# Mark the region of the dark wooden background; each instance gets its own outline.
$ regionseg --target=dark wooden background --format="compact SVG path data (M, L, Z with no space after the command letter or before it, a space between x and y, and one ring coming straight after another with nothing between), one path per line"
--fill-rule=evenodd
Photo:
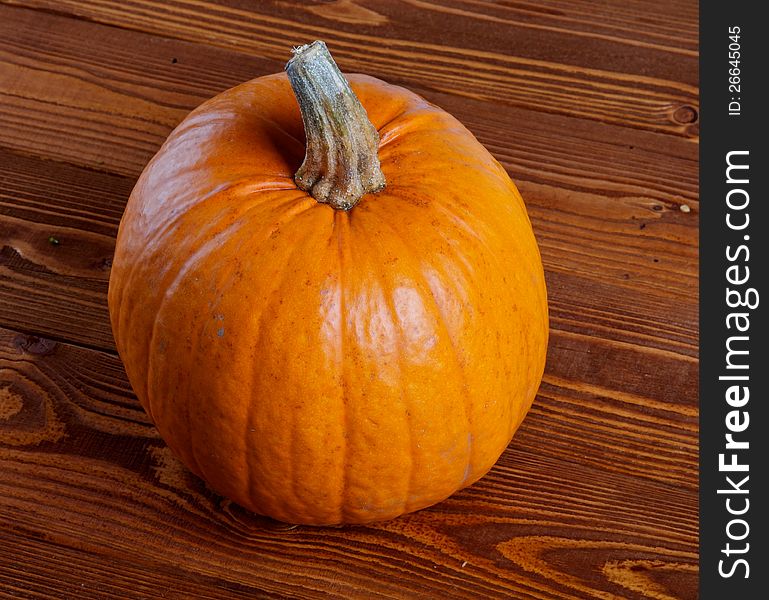
M698 570L697 448L698 298L698 5L692 0L607 1L529 0L489 3L472 0L350 0L301 2L229 0L35 0L0 2L0 592L2 598L237 598L286 597L417 598L696 598ZM292 46L319 38L326 40L344 71L363 72L409 87L460 118L507 168L527 202L548 275L552 332L546 374L534 407L494 470L479 483L435 507L385 523L364 527L330 528L291 527L252 515L212 493L174 459L138 405L113 346L105 295L118 222L136 177L176 123L203 100L241 81L281 70Z

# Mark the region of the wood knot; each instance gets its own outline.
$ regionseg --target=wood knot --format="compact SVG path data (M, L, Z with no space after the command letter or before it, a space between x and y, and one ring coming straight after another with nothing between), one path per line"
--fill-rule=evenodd
M695 123L698 119L698 111L693 107L688 105L684 105L679 107L674 111L673 116L674 121L680 124L690 124Z
M19 334L14 338L13 343L14 347L21 353L30 354L40 356L46 356L54 353L57 345L55 341L33 335Z
M8 420L18 414L23 409L24 403L22 397L13 391L10 386L0 387L0 421Z

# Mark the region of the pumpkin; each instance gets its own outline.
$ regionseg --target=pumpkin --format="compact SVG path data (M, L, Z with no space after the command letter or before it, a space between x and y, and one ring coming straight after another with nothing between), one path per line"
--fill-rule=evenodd
M523 201L504 169L459 121L412 92L365 75L342 76L322 41L298 48L284 73L261 77L228 90L201 105L179 124L143 171L127 204L117 239L108 296L111 321L118 350L137 397L171 450L214 490L253 512L296 524L362 523L387 519L437 503L482 477L497 462L531 405L543 373L548 333L546 292L541 259Z

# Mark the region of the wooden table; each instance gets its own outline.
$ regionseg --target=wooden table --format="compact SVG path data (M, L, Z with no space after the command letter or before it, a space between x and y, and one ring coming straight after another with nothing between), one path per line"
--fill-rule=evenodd
M698 5L690 0L611 1L526 0L494 4L468 0L209 1L203 0L35 0L0 4L0 598L183 598L340 597L363 598L696 598L698 583L698 383ZM495 468L482 481L435 507L385 523L364 527L330 528L291 527L256 516L215 495L175 460L135 400L114 347L105 301L117 225L136 177L176 123L203 100L241 81L281 70L292 46L318 38L326 39L343 70L364 72L410 88L459 117L506 167L526 199L547 272L552 330L546 374L533 409Z

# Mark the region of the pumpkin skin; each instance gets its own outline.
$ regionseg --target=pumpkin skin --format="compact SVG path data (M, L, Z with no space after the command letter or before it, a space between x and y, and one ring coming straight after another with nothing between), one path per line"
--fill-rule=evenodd
M255 79L216 96L192 112L172 133L138 180L121 221L107 297L115 340L133 389L165 441L182 462L215 490L253 511L286 522L305 524L361 523L386 519L431 505L480 479L499 458L530 407L543 374L548 334L546 290L540 255L522 199L503 168L459 121L411 92L364 75L346 76L380 135L379 160L388 185L347 212L317 202L292 179L305 154L302 119L285 73Z

